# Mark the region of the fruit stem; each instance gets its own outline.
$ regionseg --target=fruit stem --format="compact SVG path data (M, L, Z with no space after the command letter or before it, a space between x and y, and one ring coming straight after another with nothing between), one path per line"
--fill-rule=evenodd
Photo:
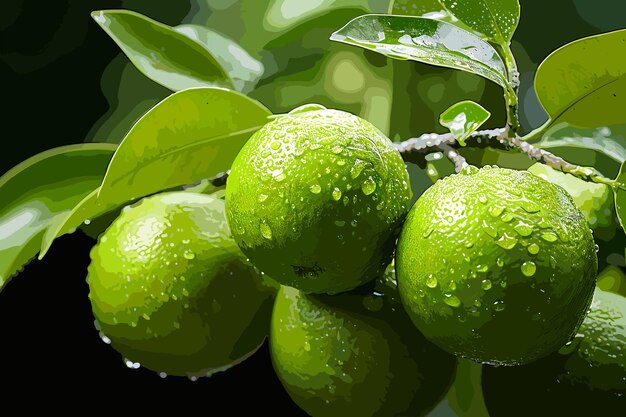
M447 144L443 143L438 147L445 155L448 159L454 163L455 168L455 172L458 173L464 168L468 165L466 159L462 156L451 146Z

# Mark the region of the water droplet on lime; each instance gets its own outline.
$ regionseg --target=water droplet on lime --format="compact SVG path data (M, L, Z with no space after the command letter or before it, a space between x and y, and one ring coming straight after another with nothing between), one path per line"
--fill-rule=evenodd
M536 254L539 252L540 248L537 244L533 243L528 246L527 249L530 254Z
M482 279L481 288L486 291L490 289L491 289L492 285L491 281L487 279L483 280Z
M428 287L431 288L435 288L437 285L437 281L436 277L433 276L433 274L430 274L427 278L425 282Z
M270 226L265 223L261 223L260 226L260 231L262 236L267 239L270 240L272 239L272 231L270 227Z
M536 266L534 262L532 261L525 261L521 266L521 270L524 275L528 277L532 276L535 274L536 270Z
M462 304L459 298L451 294L446 293L445 295L444 293L444 302L448 305L452 307L458 307Z
M557 239L557 235L552 232L545 232L541 234L541 238L548 242L555 242Z
M362 190L365 195L369 195L373 193L374 192L376 188L376 184L372 177L369 177L362 183L361 188Z
M518 241L517 239L510 236L506 233L503 234L503 235L496 243L501 247L508 250L512 249L517 243Z
M258 202L261 203L267 200L268 196L269 195L264 194L260 194L258 198Z
M342 194L341 190L337 187L335 187L332 192L332 196L335 201L339 201L342 195Z
M533 227L525 223L521 222L518 223L518 224L513 227L513 228L516 232L522 236L529 236L533 231Z
M318 184L314 184L309 187L310 192L314 194L319 194L321 191L321 186Z

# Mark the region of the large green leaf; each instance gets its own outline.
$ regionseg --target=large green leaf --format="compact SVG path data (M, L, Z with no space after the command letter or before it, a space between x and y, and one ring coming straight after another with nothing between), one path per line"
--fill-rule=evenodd
M504 46L508 45L518 24L520 16L520 6L518 0L440 0L440 3L453 15L474 30L484 35L485 38L498 44Z
M161 190L192 183L227 171L239 151L250 135L267 122L271 112L258 102L239 93L219 88L196 88L180 91L166 98L144 115L131 129L121 143L112 159L100 189L98 200L103 206L123 203Z
M539 101L550 117L549 125L561 122L565 122L578 127L592 127L626 123L626 30L620 30L577 40L562 47L551 53L540 65L535 76L535 88Z
M618 185L614 189L615 197L614 195L616 213L623 230L626 232L626 163L622 163L619 174L616 179Z
M218 61L205 46L180 33L166 25L148 18L138 13L126 10L105 10L91 13L93 18L121 48L131 61L141 72L154 81L174 91L201 86L216 86L232 88L232 82L227 74Z
M505 66L495 49L488 43L476 36L450 23L427 18L419 17L369 14L355 18L331 36L331 40L359 46L396 59L413 60L433 65L463 70L480 75L508 89Z
M440 116L440 124L449 129L461 146L465 146L465 140L485 122L486 122L492 114L480 105L480 104L467 100L455 104L446 109Z
M389 14L405 15L412 16L420 16L429 13L443 11L443 5L437 0L392 0L390 3Z
M4 286L12 276L37 254L40 248L42 236L48 226L64 216L82 199L99 185L116 146L111 144L80 144L55 148L36 155L24 161L0 177L0 266L0 289Z
M252 90L256 83L263 74L263 65L234 41L215 32L203 26L197 25L188 24L176 26L172 29L205 46L212 54L229 75L234 86L237 91L248 92Z

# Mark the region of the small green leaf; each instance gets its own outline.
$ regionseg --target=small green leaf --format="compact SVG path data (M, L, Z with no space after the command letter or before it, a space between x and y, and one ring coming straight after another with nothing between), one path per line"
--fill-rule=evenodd
M550 117L549 125L565 122L578 127L592 127L626 123L626 30L619 30L574 41L554 51L540 65L535 76L535 88L539 101Z
M205 46L217 60L229 75L236 90L242 92L246 93L252 90L263 74L263 65L234 41L219 34L203 26L187 24L188 25L180 25L173 28L176 31Z
M267 122L271 112L258 102L239 93L219 88L195 88L181 91L166 98L144 115L130 130L113 156L100 190L98 202L104 206L119 204L162 190L193 183L227 171L241 148L250 136Z
M450 23L421 17L382 15L371 14L357 17L332 34L331 40L362 47L396 59L412 60L433 65L457 69L477 74L490 80L506 89L510 89L507 81L505 65L495 49L488 43L476 36Z
M215 86L230 88L234 87L231 80L216 58L201 44L180 33L166 25L148 18L138 13L126 10L106 10L92 12L92 17L120 47L136 67L145 75L154 81L173 91L177 91L192 87Z
M55 148L36 155L22 162L0 177L0 272L0 289L28 262L36 255L40 248L42 236L48 226L64 217L82 199L99 185L116 146L111 144L80 144Z
M626 167L626 163L622 163L619 174L616 179L617 185L614 189L614 196L616 213L623 230L626 232Z
M472 101L463 101L453 105L444 111L440 116L440 124L449 129L461 146L465 146L465 140L485 122L489 119L491 113L485 109L479 104Z
M485 39L506 47L509 43L518 24L520 16L520 6L518 0L440 0L440 3L453 15L472 29L484 35Z

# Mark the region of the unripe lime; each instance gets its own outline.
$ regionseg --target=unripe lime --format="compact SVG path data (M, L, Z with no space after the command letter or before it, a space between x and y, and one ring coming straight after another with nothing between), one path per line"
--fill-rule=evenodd
M445 394L453 379L456 359L427 341L417 332L402 308L395 284L395 279L377 281L375 288L369 283L354 290L336 295L305 294L294 288L282 286L278 293L273 311L269 343L273 366L280 380L294 402L311 416L421 416L431 410Z
M207 195L183 192L168 192L145 198L135 205L127 207L101 236L91 252L91 262L88 269L89 298L98 325L113 347L127 359L155 371L174 375L201 376L230 367L250 355L260 346L267 334L275 289L249 264L232 239L225 218L223 201Z
M409 213L398 242L396 261L399 288L403 303L418 329L428 338L451 353L481 362L512 365L529 362L551 353L567 342L581 324L591 300L598 266L593 237L585 219L568 194L563 189L525 171L486 167L480 169L470 166L460 174L455 174L437 182L420 197Z
M596 288L590 311L581 325L575 338L556 352L529 365L503 368L485 367L483 371L483 390L487 407L492 417L505 416L609 415L609 411L617 412L626 406L626 298Z
M381 275L392 257L396 239L409 207L412 195L408 174L399 153L387 137L367 121L342 111L306 107L277 118L256 132L243 147L232 166L226 189L227 217L237 244L256 266L280 283L297 288L308 293L336 293L354 288Z

